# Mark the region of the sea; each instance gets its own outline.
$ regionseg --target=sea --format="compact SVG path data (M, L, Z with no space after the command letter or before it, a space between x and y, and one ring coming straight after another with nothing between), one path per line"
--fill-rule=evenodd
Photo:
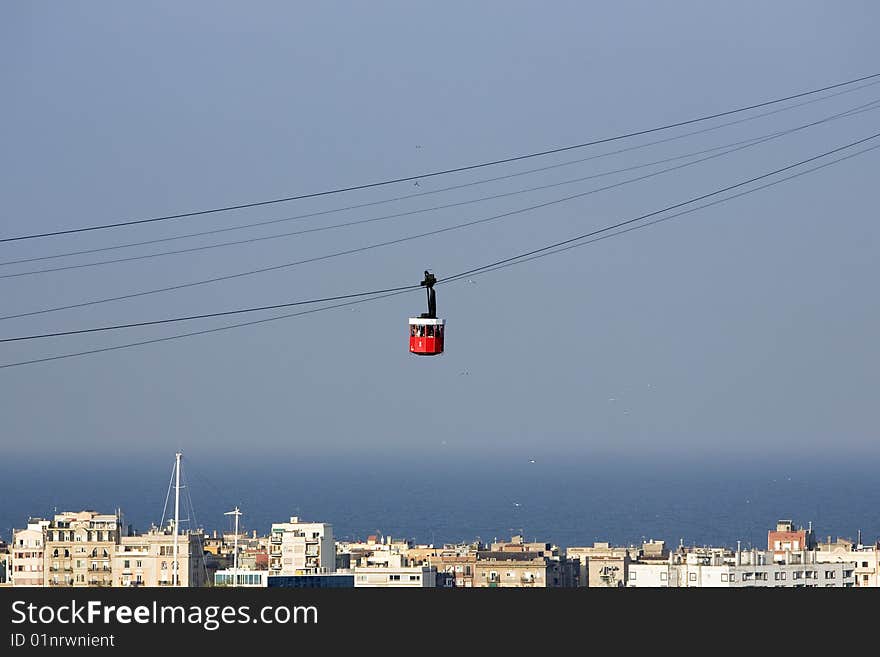
M748 462L744 458L727 463L632 462L624 457L588 462L575 459L432 458L402 459L389 455L343 459L275 459L259 453L229 462L216 458L183 459L181 498L181 526L221 533L233 530L231 509L240 508L240 531L264 536L274 522L287 522L291 517L332 524L335 540L360 540L372 535L429 544L506 540L520 534L528 541L550 542L561 547L592 545L595 541L628 546L652 539L674 546L766 547L767 533L781 519L792 520L796 526L812 527L819 541L841 537L869 544L880 539L880 488L872 460L835 463ZM13 530L24 527L30 517L51 517L54 513L91 509L104 513L121 512L124 527L141 532L174 516L173 457L166 460L133 459L129 462L90 458L79 465L70 461L31 466L19 459L4 466L0 486L0 534L9 542Z

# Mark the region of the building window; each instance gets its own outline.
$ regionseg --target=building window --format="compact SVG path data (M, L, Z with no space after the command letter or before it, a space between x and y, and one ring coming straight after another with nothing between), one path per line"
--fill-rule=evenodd
M629 574L630 576L630 580L634 580L633 581L637 579L637 572L632 570L631 569Z
M130 561L128 560L124 560L123 567L126 568L130 568Z
M410 575L409 577L410 581L417 581L419 580L419 576L417 575Z
M775 580L785 580L786 578L786 573L784 572L775 572L774 575Z
M825 573L825 578L827 579L831 579L835 578L835 572L826 570Z
M141 568L142 566L142 560L137 560L136 562L136 566L137 568Z
M732 573L729 576L729 580L730 582L734 582L735 580L735 575L736 574Z
M398 581L400 580L400 576L398 573L397 575L393 574L389 576L389 580L394 581Z
M665 572L661 572L660 575L660 580L663 581L667 581L667 573Z
M752 573L750 572L744 572L742 577L743 581L748 581L752 579Z
M689 573L689 581L696 581L696 573Z
M727 582L728 580L728 575L724 573L722 573L721 576L721 581L723 582Z

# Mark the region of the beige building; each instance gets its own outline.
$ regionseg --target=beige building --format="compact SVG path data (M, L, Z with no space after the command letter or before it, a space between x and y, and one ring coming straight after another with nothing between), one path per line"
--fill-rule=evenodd
M474 583L475 587L522 588L545 588L553 586L561 586L557 563L538 553L524 552L494 552L488 551L478 553L478 558L475 564Z
M577 582L577 562L565 558L546 556L543 552L478 550L472 551L447 550L435 555L426 556L427 564L435 567L438 573L447 573L453 578L455 587L496 588L542 588L575 586Z
M880 587L880 568L877 563L880 559L880 545L864 545L841 538L832 543L830 537L826 543L819 543L816 553L816 560L820 563L833 563L840 562L853 564L855 587Z
M513 535L510 541L494 542L490 545L489 551L494 552L527 552L550 557L555 556L559 556L559 551L558 547L546 542L539 542L525 543L523 535Z
M120 587L144 586L151 587L172 586L174 567L174 533L170 525L167 529L152 528L146 533L138 535L122 537L112 556L112 576L113 586ZM177 536L178 587L199 587L207 585L207 573L204 555L202 535L197 533L182 533Z
M13 543L9 548L10 558L8 562L8 578L11 585L20 587L33 586L43 586L45 538L44 530L50 521L41 519L30 519L26 529L13 532Z
M606 542L595 542L591 547L570 547L566 549L566 557L579 561L580 567L578 586L585 587L622 587L626 585L629 565L638 555L638 550L633 548L612 546Z
M112 514L99 514L94 511L85 510L78 512L67 512L55 515L53 520L44 527L45 539L43 585L49 587L69 586L80 587L112 585L111 561L114 550L119 541L119 516Z
M408 540L395 540L390 536L385 536L381 541L378 536L371 535L364 541L337 541L335 547L338 562L345 562L345 556L350 568L359 567L389 565L395 559L399 557L409 560L409 552L412 546ZM422 563L423 555L419 552L415 563Z

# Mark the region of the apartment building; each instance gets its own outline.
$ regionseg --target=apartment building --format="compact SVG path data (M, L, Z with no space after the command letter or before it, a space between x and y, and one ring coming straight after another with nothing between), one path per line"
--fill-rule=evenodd
M543 552L475 550L443 550L437 555L426 557L428 565L435 567L438 573L447 573L454 581L455 587L524 588L572 587L577 585L579 568L577 561L560 556L546 556Z
M608 542L594 542L593 546L577 547L570 547L565 550L565 554L568 558L577 560L579 564L579 576L577 585L583 587L614 588L624 586L628 576L628 568L638 552L635 548L611 546Z
M44 527L45 539L43 585L49 587L86 587L90 586L107 587L112 585L111 563L115 546L119 543L120 533L119 517L115 514L102 514L89 510L56 514L51 522Z
M436 568L431 566L366 566L353 568L355 588L432 588L436 586Z
M268 566L269 576L286 576L334 573L336 565L336 556L332 525L328 523L314 523L304 522L294 515L288 523L273 523L269 537Z
M10 558L8 562L8 579L12 586L25 587L41 587L44 583L45 528L51 521L35 518L29 520L26 529L14 531L12 544L9 548Z
M452 580L455 588L470 588L481 585L475 582L475 578L477 555L477 551L451 550L442 550L436 554L425 555L427 565L434 566L438 573L447 573Z
M631 563L628 570L627 587L718 587L731 588L754 587L851 587L855 585L854 563L848 562L822 563L818 561L816 551L785 552L782 559L777 559L774 551L737 551L728 557L723 549L719 550L672 555L667 563Z
M174 585L174 533L171 523L167 528L161 529L154 526L146 533L137 535L121 537L119 544L115 546L111 566L113 586L122 587L134 587L138 586L157 587ZM179 533L177 540L178 587L199 587L207 585L207 573L203 545L204 541L200 532Z
M349 567L366 566L389 565L393 559L399 556L406 558L412 546L411 542L407 540L395 540L390 536L386 536L380 540L379 536L371 535L364 541L336 541L337 568L339 563L348 563Z
M819 543L816 558L819 563L849 562L854 564L855 587L880 587L880 543L873 545L862 545L860 541L856 543L839 537L836 542L832 543L829 536L827 543Z
M768 541L767 550L772 552L775 559L782 559L786 551L812 550L816 548L816 541L811 522L806 529L802 527L794 528L792 520L778 520L775 530L768 531Z

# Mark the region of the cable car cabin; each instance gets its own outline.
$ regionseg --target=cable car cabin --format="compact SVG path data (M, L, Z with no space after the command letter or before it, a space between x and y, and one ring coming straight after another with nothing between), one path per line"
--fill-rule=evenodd
M409 319L410 335L410 352L417 355L438 355L443 353L445 320L437 318L414 317Z

